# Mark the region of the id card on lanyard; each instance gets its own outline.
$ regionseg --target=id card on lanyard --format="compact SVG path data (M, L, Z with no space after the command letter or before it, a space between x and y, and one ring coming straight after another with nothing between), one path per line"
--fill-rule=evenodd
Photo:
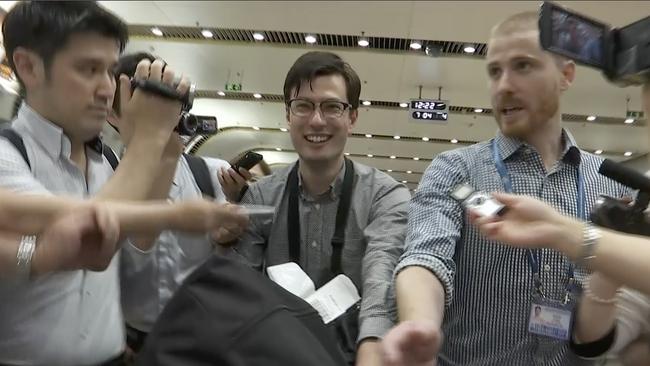
M541 278L541 251L537 249L533 250L527 248L527 259L532 272L535 284L535 291L531 307L528 328L530 333L546 336L565 341L570 340L575 305L570 296L575 292L574 268L573 262L568 265L568 279L564 299L558 301L546 297L544 293ZM492 140L492 149L495 166L507 193L514 193L512 181L507 168L501 158L499 149L496 140ZM578 165L576 176L577 191L576 206L578 217L584 220L586 216L584 183L582 174Z

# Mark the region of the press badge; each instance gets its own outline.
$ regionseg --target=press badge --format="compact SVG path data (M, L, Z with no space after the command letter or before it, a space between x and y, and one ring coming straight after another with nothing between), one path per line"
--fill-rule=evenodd
M570 340L573 321L574 309L574 303L570 301L566 303L544 301L538 298L532 302L528 329L530 333L545 336L564 341Z

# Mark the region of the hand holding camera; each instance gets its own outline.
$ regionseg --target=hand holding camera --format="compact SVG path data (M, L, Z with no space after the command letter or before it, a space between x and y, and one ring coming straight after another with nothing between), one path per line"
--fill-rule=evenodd
M188 79L184 77L176 81L174 71L161 60L157 60L152 63L147 60L142 60L138 65L132 82L126 75L120 75L120 103L123 118L133 125L135 135L141 135L138 140L154 137L158 137L167 141L172 131L177 128L183 107L187 108L189 102L191 87Z

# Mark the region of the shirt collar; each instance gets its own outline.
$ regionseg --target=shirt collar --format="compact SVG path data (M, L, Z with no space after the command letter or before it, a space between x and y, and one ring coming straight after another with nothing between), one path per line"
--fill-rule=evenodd
M302 178L301 174L298 174L298 183L301 195L305 198L315 200L323 197L328 196L333 200L341 194L342 189L342 185L346 169L346 165L344 161L339 172L334 181L330 183L328 191L322 195L318 197L312 197L307 194L303 189ZM298 162L294 163L298 165Z
M500 130L498 131L495 140L503 160L507 160L518 151L523 148L529 147L532 148L531 146L521 140L503 135ZM574 165L579 165L581 161L581 152L574 138L570 132L565 129L562 129L562 137L564 148L561 157L561 161Z
M57 158L62 155L69 158L71 151L71 144L69 139L60 127L45 118L23 101L18 112L16 120L13 123L14 126L22 126L32 137L32 138L43 146L46 153L55 158ZM86 146L99 154L103 154L103 144L99 135L86 143Z

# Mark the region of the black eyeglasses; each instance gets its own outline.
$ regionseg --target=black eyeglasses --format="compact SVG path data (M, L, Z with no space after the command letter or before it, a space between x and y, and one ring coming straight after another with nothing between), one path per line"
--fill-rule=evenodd
M351 104L339 101L326 101L319 103L315 103L309 100L303 99L292 99L287 104L291 113L297 117L303 118L312 116L318 106L322 116L325 118L333 119L340 118L347 109L352 107Z

